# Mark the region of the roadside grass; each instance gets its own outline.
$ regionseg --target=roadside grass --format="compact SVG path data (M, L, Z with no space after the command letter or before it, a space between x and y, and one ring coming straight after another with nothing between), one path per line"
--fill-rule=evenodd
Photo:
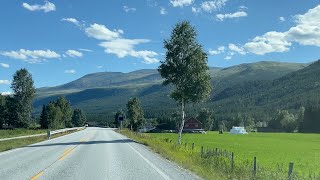
M34 137L19 139L10 140L4 141L0 141L0 152L6 151L9 150L26 146L32 144L47 140L47 135L43 135L43 136ZM52 135L50 139L55 138L62 136L78 131L79 130L71 130L73 131L69 131L56 134ZM44 131L46 131L45 129ZM39 134L38 132L37 134Z
M39 130L25 129L15 129L11 130L0 130L0 139L7 138L22 136L29 135L40 134L45 133L48 131L46 130L42 130L44 129Z
M206 134L183 134L182 138L183 142L179 147L176 143L177 139L177 134L167 133L151 133L147 134L135 133L124 129L121 133L131 138L148 146L153 150L166 158L176 162L183 167L192 171L205 179L288 179L288 174L289 162L294 162L293 179L320 179L320 163L320 134L281 133L251 133L247 135L235 135L227 134L219 135L218 132L210 132ZM217 148L222 152L226 151L230 152L234 152L234 164L232 169L231 165L231 160L230 156L213 156L206 158L201 158L201 145L207 151ZM253 157L257 157L257 172L253 174ZM191 145L193 142L195 145L193 151Z

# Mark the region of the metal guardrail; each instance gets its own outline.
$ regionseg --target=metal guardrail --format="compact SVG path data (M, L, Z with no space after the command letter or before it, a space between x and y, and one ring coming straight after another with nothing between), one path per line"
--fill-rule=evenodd
M28 138L33 137L44 136L46 135L47 137L48 133L44 133L40 134L28 135L15 137L7 138L0 139L0 142L3 141L18 139ZM51 131L50 130L50 135L52 135L68 131L74 130L78 130L82 128L85 128L83 127L75 127L73 128L68 128L62 129Z

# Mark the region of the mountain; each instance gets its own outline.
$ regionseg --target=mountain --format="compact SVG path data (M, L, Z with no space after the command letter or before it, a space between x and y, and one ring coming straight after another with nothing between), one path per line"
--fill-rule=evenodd
M45 104L61 95L65 96L71 103L74 106L82 109L93 118L111 117L110 113L115 111L120 108L125 109L125 105L130 97L137 96L141 99L143 105L147 116L151 117L155 114L161 114L168 115L167 111L172 111L176 106L175 102L169 97L172 87L165 87L161 85L162 79L156 70L147 69L127 73L111 72L105 72L89 74L83 77L71 82L60 86L48 88L41 88L37 90L37 95L34 104L36 113L39 113L42 104ZM262 62L243 64L226 68L210 68L210 74L212 79L212 83L214 88L211 96L211 100L204 104L207 107L215 108L219 112L219 105L227 104L231 104L238 101L238 98L242 98L249 95L250 99L254 99L249 103L255 104L256 99L259 99L258 92L270 97L271 95L263 91L270 87L275 90L278 88L277 83L280 87L282 82L291 82L290 78L298 76L291 73L303 73L309 68L308 64L275 62L269 61Z
M299 70L287 74L271 81L260 80L250 81L232 86L225 89L214 96L211 103L217 105L214 107L220 106L227 107L229 108L220 108L222 114L227 114L240 111L244 113L261 112L273 114L276 109L284 109L295 110L302 106L306 106L318 104L320 103L320 61L316 61L308 66Z

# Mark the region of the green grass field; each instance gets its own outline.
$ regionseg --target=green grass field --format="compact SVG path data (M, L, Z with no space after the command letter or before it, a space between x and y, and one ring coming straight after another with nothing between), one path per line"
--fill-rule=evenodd
M16 129L12 130L0 130L0 139L14 137L29 135L38 134L46 133L46 130L39 130L23 129Z
M247 135L232 135L227 133L220 135L216 132L210 132L206 134L183 134L182 138L183 144L177 148L176 144L177 138L177 134L169 133L154 133L146 134L146 138L125 132L124 134L151 147L155 151L168 158L195 172L206 179L210 179L225 176L225 179L251 179L250 171L253 166L253 157L257 158L258 169L261 173L258 179L286 179L290 162L294 162L294 173L298 179L318 179L320 175L320 134L281 133L250 133ZM214 159L204 160L199 160L201 145L205 148L225 150L230 152L234 152L234 158L236 169L232 172L228 169L230 162L228 158L218 162L226 163L219 168ZM191 144L195 142L195 149L191 152ZM165 139L169 139L169 143L165 143ZM187 142L187 148L184 147Z
M221 135L216 132L210 132L206 134L183 134L183 143L187 143L189 144L194 143L197 148L202 146L206 147L223 149L234 152L235 156L235 161L253 161L253 157L257 157L258 166L263 167L276 169L279 168L288 168L289 161L294 163L294 169L297 174L302 174L305 176L312 174L320 175L320 134L311 134L289 133L250 133L247 135L234 135L226 133ZM158 134L149 134L152 136L158 138L168 138L175 142L177 138L177 134L164 134L160 133Z

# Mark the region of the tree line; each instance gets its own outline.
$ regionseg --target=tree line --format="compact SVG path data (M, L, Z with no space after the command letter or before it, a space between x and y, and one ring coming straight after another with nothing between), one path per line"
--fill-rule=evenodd
M73 110L69 102L63 97L59 97L56 101L50 102L49 101L48 105L43 105L42 110L40 116L40 120L39 122L41 126L41 128L46 129L59 129L64 128L79 127L84 125L86 121L86 117L84 113L81 109L77 109Z
M0 128L3 128L3 124L8 128L35 128L37 123L36 118L32 116L33 107L32 105L33 99L35 96L36 90L34 86L34 82L31 74L27 71L28 70L24 68L17 71L13 76L13 80L11 84L12 95L7 95L5 96L0 94ZM83 126L86 121L86 117L82 110L78 109L72 110L70 103L62 96L55 101L43 106L39 122L42 128L48 128L53 129L69 127L78 126Z

